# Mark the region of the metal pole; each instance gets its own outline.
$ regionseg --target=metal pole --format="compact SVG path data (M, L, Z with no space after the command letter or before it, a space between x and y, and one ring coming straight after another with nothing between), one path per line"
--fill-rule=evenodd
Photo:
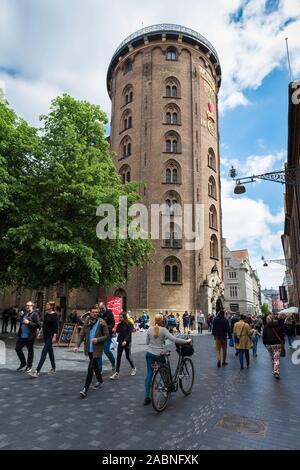
M289 72L290 76L290 80L291 82L293 81L292 78L292 72L290 60L289 49L288 42L288 38L285 38L286 44L287 56L288 60Z

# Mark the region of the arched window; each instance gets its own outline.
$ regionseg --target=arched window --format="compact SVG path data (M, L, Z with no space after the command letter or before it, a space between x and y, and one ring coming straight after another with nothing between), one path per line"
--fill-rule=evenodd
M128 60L127 60L124 66L124 74L126 74L132 70L133 69L133 65L132 61Z
M209 148L208 153L208 166L215 171L216 171L216 159L214 151L212 148Z
M171 60L176 61L177 59L177 52L175 48L168 48L166 52L166 60Z
M166 163L165 168L165 182L168 183L179 183L180 181L180 165L175 161L171 160Z
M122 140L120 146L120 152L123 158L130 156L132 152L132 149L131 140L129 136L125 136Z
M173 77L169 77L165 82L166 88L165 87L166 93L166 97L180 97L180 84L177 78Z
M172 103L173 104L168 104L165 108L165 123L167 124L171 124L176 125L180 123L180 109L176 104Z
M180 215L181 200L180 196L176 191L170 190L165 195L163 201L167 206L168 207L167 214L168 215Z
M131 84L130 84L126 86L123 91L123 95L122 104L125 105L132 102L133 100L133 88Z
M171 227L168 227L169 231L163 233L164 239L164 247L169 248L181 248L182 244L182 232L180 228L172 222Z
M208 195L211 197L215 199L217 199L217 191L216 184L215 180L213 176L210 176L208 183Z
M131 111L130 109L126 109L123 113L121 117L120 127L121 131L121 132L131 128L132 126L132 116Z
M119 173L122 183L124 184L131 181L131 171L130 166L126 164L127 165L124 165L120 168Z
M216 209L214 205L211 205L209 211L209 227L216 230L218 229L217 218L217 213Z
M216 235L212 235L210 239L210 257L214 259L218 259L218 241Z
M172 131L173 132L168 132L165 136L165 149L164 151L168 153L180 153L180 138L179 134Z
M164 282L169 283L181 283L182 281L182 268L181 263L179 259L175 257L169 257L164 261L163 270L163 274Z

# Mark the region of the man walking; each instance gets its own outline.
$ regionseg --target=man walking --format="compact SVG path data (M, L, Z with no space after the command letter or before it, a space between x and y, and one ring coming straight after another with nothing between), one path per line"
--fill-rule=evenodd
M34 342L36 338L37 331L40 327L39 320L37 312L33 308L33 301L27 301L25 311L20 311L20 327L18 331L18 337L15 350L20 360L20 365L17 370L22 370L26 366L26 371L31 372L34 355ZM27 364L24 354L22 350L26 346L28 351Z
M224 310L220 310L217 317L214 319L212 327L212 335L214 336L216 343L217 363L217 367L220 368L221 366L221 349L223 353L223 358L222 365L225 366L229 364L226 362L227 354L227 337L232 338L228 320L225 318L225 314Z
M203 325L205 321L205 317L202 311L199 312L201 313L199 313L197 321L198 325L198 334L202 334L203 330Z
M109 335L103 346L103 350L110 362L112 367L112 371L114 372L116 367L115 364L115 358L113 354L110 349L112 340L113 330L113 329L115 325L115 321L114 316L112 310L106 308L106 306L104 302L100 302L99 305L99 317L106 322L108 328L109 334ZM101 373L102 371L102 355L100 355L98 361L98 365L100 369Z
M103 382L101 372L98 363L98 358L102 356L103 352L103 346L105 342L109 337L109 331L106 322L102 319L98 317L98 308L90 307L90 316L83 328L76 346L73 351L77 353L80 346L84 340L85 352L89 359L89 364L84 388L80 393L81 397L85 399L93 377L94 372L98 381L93 388L99 388Z

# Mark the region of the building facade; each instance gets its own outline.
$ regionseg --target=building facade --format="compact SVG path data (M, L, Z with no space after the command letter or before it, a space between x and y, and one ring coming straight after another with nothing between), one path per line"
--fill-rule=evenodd
M222 259L221 242L222 238L218 114L218 93L221 81L221 69L216 51L206 39L196 32L182 26L165 24L152 26L138 31L123 41L115 53L108 68L107 85L112 104L110 141L114 156L114 162L123 184L133 180L145 182L145 186L140 189L141 200L149 210L156 204L165 204L171 221L168 232L153 241L154 251L153 260L142 269L131 269L126 284L116 291L105 291L111 295L121 295L128 309L139 312L145 309L152 313L162 310L174 310L179 311L201 309L206 312L211 312L222 295ZM194 250L187 250L187 238L180 223L180 212L187 204L191 205L193 230L201 233L204 245ZM203 216L197 228L196 204L202 204Z
M287 268L286 275L289 281L288 284L289 302L291 306L300 307L300 175L299 177L300 158L300 82L292 82L289 86L289 101L288 124L288 145L286 169L295 171L295 185L286 185L285 202L285 218L284 233L282 236L282 242L285 258L287 261Z
M230 311L234 312L235 311L245 314L258 315L261 311L261 291L260 282L257 273L252 268L250 264L248 250L242 250L230 251L226 245L226 241L224 239L223 250L224 273L225 303L225 308Z

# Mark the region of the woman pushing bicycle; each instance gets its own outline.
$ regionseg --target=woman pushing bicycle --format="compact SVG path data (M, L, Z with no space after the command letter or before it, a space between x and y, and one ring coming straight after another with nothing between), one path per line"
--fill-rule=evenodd
M150 327L147 331L146 343L148 346L146 354L147 372L145 383L145 394L144 405L147 405L151 403L150 394L151 382L153 374L153 367L155 363L160 364L165 363L165 357L161 354L164 350L165 340L168 339L178 344L190 344L192 340L187 338L187 340L180 338L176 337L169 332L164 326L163 328L164 320L163 315L157 314L155 317L155 323L154 327Z

